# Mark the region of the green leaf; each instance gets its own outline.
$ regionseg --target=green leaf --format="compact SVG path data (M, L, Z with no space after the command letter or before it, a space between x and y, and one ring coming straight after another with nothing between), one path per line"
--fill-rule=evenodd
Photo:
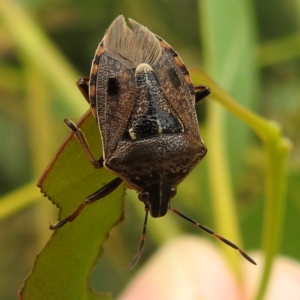
M264 299L264 297L270 277L274 260L278 250L283 222L283 217L286 198L287 172L287 167L288 155L291 149L291 142L282 135L282 130L277 124L272 121L267 120L260 116L246 109L238 103L212 80L202 72L195 72L194 77L211 87L213 99L221 104L233 114L239 118L253 130L262 141L266 155L266 186L264 219L263 244L263 248L265 255L265 262L259 288L255 299ZM224 212L221 201L224 201L224 192L218 194L216 202L221 204L216 206L215 209L219 216L219 224L223 224L224 229L229 221L233 222L229 212ZM211 180L218 189L222 180L218 180L215 175ZM231 199L227 199L226 208L230 204Z
M124 184L115 191L104 198L85 208L76 220L55 231L48 243L36 259L36 263L21 292L21 299L45 299L58 299L62 300L79 299L110 299L110 295L100 295L90 290L88 286L88 277L95 262L99 255L99 249L106 239L112 227L122 219L123 209ZM76 138L72 133L59 151L53 161L46 170L39 183L42 192L60 208L60 218L64 218L72 213L85 198L112 180L116 177L104 168L100 169L94 169ZM95 158L99 158L102 153L99 131L94 118L91 113L87 113L78 125L84 133Z
M205 71L226 91L242 105L253 110L257 106L259 87L258 81L259 77L256 61L256 55L257 47L255 21L251 2L247 1L232 0L224 1L210 0L212 1L198 1L199 8L201 37L203 48L203 60L205 64ZM209 133L206 139L207 146L210 148L210 140L216 140L215 134L221 133L222 143L226 156L231 178L231 182L234 188L238 187L241 179L240 175L244 169L244 155L250 141L251 133L247 126L228 113L217 105L212 102L208 102L208 127ZM211 118L220 124L219 128L214 128ZM233 13L234 10L234 16L230 17Z
M255 107L257 101L258 81L257 83L258 73L255 62L256 47L255 30L251 4L246 1L233 0L223 1L212 0L208 1L198 1L201 38L203 49L203 60L205 64L205 70L214 80L221 89L214 84L208 85L212 89L211 99L216 100L217 95L220 99L227 95L226 91L244 107L251 108ZM206 129L204 138L208 151L207 160L211 199L214 215L215 229L242 247L242 241L239 229L238 215L235 195L242 182L242 176L245 166L245 154L251 141L251 131L243 122L232 115L214 101L207 101ZM237 278L243 277L238 257L222 245L224 252L228 258ZM227 18L234 12L234 17Z

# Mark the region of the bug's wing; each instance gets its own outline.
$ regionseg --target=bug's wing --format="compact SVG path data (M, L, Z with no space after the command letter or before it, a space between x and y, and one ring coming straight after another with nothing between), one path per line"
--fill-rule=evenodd
M100 129L103 144L104 158L105 158L113 152L116 147L117 143L123 136L126 125L132 109L137 92L135 85L135 78L132 69L127 68L123 63L111 56L108 52L104 52L100 57L99 66L96 82L96 110L97 118Z
M156 64L162 54L162 47L159 41L154 34L142 25L131 19L126 20L121 14L113 22L110 26L104 38L104 44L108 52L114 57L130 68L135 68L142 63L146 63L152 66Z
M99 46L92 66L90 90L95 96L94 102L96 102L97 118L100 126L102 139L104 148L104 157L109 156L115 149L119 140L122 139L134 102L137 101L139 90L136 88L134 72L136 67L141 63L156 64L161 56L163 49L159 41L154 34L150 32L147 28L130 19L126 21L123 16L119 16L113 21Z
M182 60L169 44L167 44L164 40L157 36L156 36L162 47L162 55L154 67L155 72L161 87L166 97L176 112L180 116L181 122L183 123L186 133L194 135L192 136L201 142L201 138L199 134L198 123L195 108L195 96L192 83L188 72Z

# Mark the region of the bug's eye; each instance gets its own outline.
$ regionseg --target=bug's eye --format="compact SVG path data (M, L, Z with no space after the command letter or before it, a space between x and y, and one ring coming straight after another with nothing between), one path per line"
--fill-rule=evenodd
M171 188L170 198L171 196L171 198L175 197L175 196L177 193L177 189L175 188Z
M138 197L141 202L147 202L149 200L150 196L149 192L142 192L138 194Z

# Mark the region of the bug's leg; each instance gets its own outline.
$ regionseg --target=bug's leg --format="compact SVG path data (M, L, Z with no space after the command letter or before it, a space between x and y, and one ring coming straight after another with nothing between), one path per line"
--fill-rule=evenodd
M90 78L88 77L82 77L84 78L80 78L76 83L78 88L88 103L90 103L89 94L89 87L88 82L89 84Z
M57 229L65 225L66 223L74 221L86 205L91 204L100 199L106 196L115 190L123 181L121 178L116 178L107 184L91 195L86 198L71 215L60 221L56 224L54 225L50 225L49 229L53 230Z
M196 221L190 218L176 210L170 207L169 208L170 210L181 217L210 234L214 236L221 241L234 249L238 250L243 257L253 264L256 265L256 262L241 249L239 247L223 237L215 233L215 232Z
M144 247L146 237L146 233L148 217L148 212L149 210L146 206L145 208L146 212L145 214L145 218L144 220L142 233L139 245L138 250L128 268L131 269L134 267L140 258Z
M96 107L96 99L94 95L94 97L90 97L89 88L90 77L83 77L78 80L76 84L77 84L78 89L79 89L86 100L90 105L92 110L93 115L97 120Z
M195 95L195 104L197 104L202 100L208 96L211 92L210 88L208 86L202 85L198 85L200 86L196 86L194 87Z
M66 119L64 121L68 127L72 130L76 137L86 153L92 165L96 168L102 168L103 166L103 157L97 160L94 158L92 154L85 138L82 132L76 125L73 121Z

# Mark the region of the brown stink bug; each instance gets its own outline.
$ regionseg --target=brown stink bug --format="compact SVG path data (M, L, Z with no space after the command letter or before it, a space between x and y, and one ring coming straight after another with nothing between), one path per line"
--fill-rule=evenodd
M211 92L207 86L193 86L188 72L183 62L177 53L162 39L151 32L145 27L130 19L126 20L122 15L114 20L98 47L92 64L90 78L81 78L77 84L82 93L90 104L94 116L98 122L103 146L103 156L98 160L94 159L83 134L77 126L70 120L64 120L74 133L87 154L92 165L96 168L106 168L118 176L118 177L91 195L69 216L49 228L56 229L75 219L84 207L104 197L116 189L124 181L128 187L137 191L139 200L144 204L146 213L141 241L136 255L131 265L132 268L138 260L142 252L145 238L148 212L155 218L164 216L170 210L219 239L240 252L251 263L256 264L249 256L238 247L199 223L187 217L170 206L170 201L176 194L177 187L205 155L207 151L199 132L195 108L195 104L207 96Z

